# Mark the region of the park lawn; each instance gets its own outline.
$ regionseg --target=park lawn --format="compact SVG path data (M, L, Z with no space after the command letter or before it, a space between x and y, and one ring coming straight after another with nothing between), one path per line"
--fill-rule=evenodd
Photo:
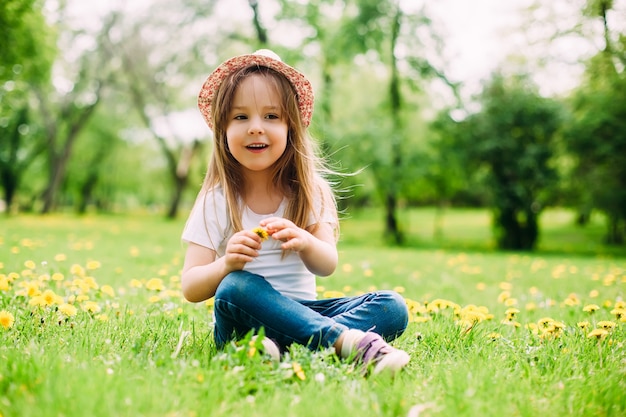
M547 214L539 252L531 253L502 253L493 251L486 212L471 210L452 210L445 214L441 235L433 237L434 210L415 210L406 218L412 247L392 248L381 245L380 212L363 210L343 221L339 268L333 276L318 280L320 297L389 288L402 292L411 312L411 323L403 336L393 343L413 356L409 366L393 379L387 375L365 378L353 364L338 361L331 352L312 352L295 346L279 364L267 361L248 340L217 353L211 340L211 303L190 304L181 298L179 273L185 249L178 239L185 220L169 221L150 215L72 217L68 215L8 217L0 220L0 416L198 416L202 415L291 416L411 416L592 415L617 416L626 414L626 372L624 294L626 279L626 256L600 245L601 224L582 230L571 226L571 216L558 210Z

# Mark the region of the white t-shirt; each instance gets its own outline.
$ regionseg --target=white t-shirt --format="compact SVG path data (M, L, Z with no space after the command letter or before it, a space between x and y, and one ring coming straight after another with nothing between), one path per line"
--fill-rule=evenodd
M281 242L270 238L262 243L262 247L257 258L251 262L247 263L243 270L263 276L277 291L290 298L298 300L309 300L317 297L315 276L306 267L297 253L288 250L284 258L282 255ZM182 235L182 241L191 242L206 247L215 251L218 257L224 256L228 240L232 235L227 213L227 204L222 187L217 187L206 194L204 201L199 200L192 210ZM251 230L259 225L260 220L271 217L283 217L287 201L283 200L275 213L262 215L255 213L246 206L242 214L242 225L245 230ZM332 223L335 228L336 220L332 211L327 209L322 211L320 221ZM321 210L321 201L315 201L315 208ZM311 214L308 226L313 225L315 217Z

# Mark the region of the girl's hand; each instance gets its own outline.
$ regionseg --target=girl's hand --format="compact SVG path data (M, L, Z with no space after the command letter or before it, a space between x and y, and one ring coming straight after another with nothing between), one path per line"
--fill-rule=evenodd
M225 254L225 263L228 271L232 271L241 270L245 267L246 263L253 261L258 255L261 248L261 238L253 232L248 230L244 230L234 234L228 241Z
M284 250L291 250L297 252L305 251L309 246L313 237L309 232L297 226L289 220L283 218L273 217L265 219L260 222L260 226L265 228L270 236L275 240L279 240L284 243L280 246Z

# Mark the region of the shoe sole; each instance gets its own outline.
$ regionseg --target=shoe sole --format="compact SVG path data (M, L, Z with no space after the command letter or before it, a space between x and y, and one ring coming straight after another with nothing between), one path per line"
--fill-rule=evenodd
M410 356L405 352L401 350L396 350L383 356L376 364L372 372L374 374L378 374L382 372L390 371L393 373L397 372L407 365L410 360Z

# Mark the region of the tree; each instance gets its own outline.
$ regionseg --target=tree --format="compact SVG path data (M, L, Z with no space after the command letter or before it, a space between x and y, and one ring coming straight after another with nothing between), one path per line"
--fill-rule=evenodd
M507 80L497 73L485 88L479 100L482 106L481 111L472 115L462 122L463 127L469 134L461 137L461 146L469 152L469 158L478 166L487 169L487 185L491 198L490 204L492 209L494 230L499 248L511 250L531 250L535 248L539 235L539 216L547 201L549 187L556 183L557 178L553 163L555 138L560 125L561 106L555 101L538 96L535 86L529 85L526 77L514 77Z
M54 45L54 36L50 27L46 24L42 11L43 2L35 0L7 0L0 5L0 41L2 45L0 49L0 183L4 191L4 203L10 208L18 191L23 176L35 159L45 151L45 146L35 113L30 107L33 88L39 88L49 82L51 66L55 52Z

